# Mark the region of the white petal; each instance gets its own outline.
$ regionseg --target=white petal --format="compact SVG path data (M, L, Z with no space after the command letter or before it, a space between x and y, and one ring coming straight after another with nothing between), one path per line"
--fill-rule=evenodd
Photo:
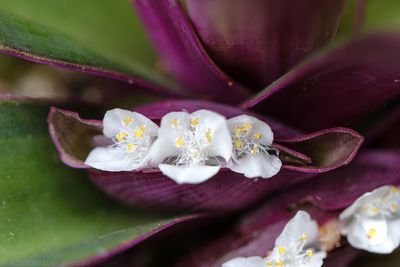
M122 148L117 149L110 147L97 147L91 151L86 160L85 163L87 165L100 170L109 171L130 171L136 169L142 168L147 164L147 160L143 160L140 164L136 164L131 160L129 158L125 158L125 154Z
M261 139L259 140L262 144L267 145L271 145L273 141L273 133L269 125L262 121L254 117L246 115L239 115L241 116L234 117L228 120L227 122L228 122L229 129L233 134L235 131L235 127L239 125L241 125L245 123L249 123L252 126L250 130L244 137L251 138L254 134L259 133L261 134Z
M150 136L155 137L158 135L158 129L159 129L158 125L148 118L141 114L136 112L132 112L132 115L134 120L132 125L136 125L138 126L142 125L146 125L148 131L150 131Z
M103 121L103 134L108 137L111 138L115 137L115 135L119 133L123 127L122 121L126 118L128 117L132 117L133 115L131 111L116 108L106 112Z
M186 112L170 112L163 116L161 120L160 127L160 131L162 131L162 133L166 133L178 129L189 129L190 127L190 115Z
M242 257L238 257L231 260L222 264L222 267L264 267L266 266L265 261L263 258L257 256L253 256L253 257L244 258Z
M400 219L399 219L392 221L388 222L388 229L389 237L394 247L397 248L400 246Z
M323 251L318 251L320 252L316 252L312 257L308 257L307 263L301 266L297 266L300 267L320 267L323 265L323 261L326 257L327 255L327 253Z
M192 118L199 118L199 125L204 128L205 133L209 128L212 136L210 145L207 149L211 155L215 156L219 156L223 158L228 162L230 158L232 153L232 141L230 133L227 124L226 118L220 114L207 110L199 110L191 114Z
M112 110L107 111L104 117L103 122L103 132L106 137L112 138L121 131L121 129L127 129L137 126L142 125L146 125L148 130L150 131L150 136L155 137L158 131L158 126L152 121L146 117L139 113L121 109L117 108ZM126 126L122 123L124 119L129 117L133 119L132 126Z
M387 222L383 220L359 219L354 221L348 225L346 230L347 234L347 240L353 247L364 250L374 253L378 253L382 254L391 253L399 244L395 244L390 235ZM368 233L371 228L376 229L376 235L372 238L368 238Z
M158 166L162 173L170 178L180 185L186 183L191 184L195 184L203 182L207 180L213 176L219 171L220 167L218 166L178 166L166 164L161 164Z
M157 166L157 165L162 163L167 159L170 157L176 156L180 153L180 149L175 145L176 139L177 138L173 139L170 134L160 134L156 140L152 145L149 152L150 164L153 166Z
M288 222L280 235L276 240L275 247L284 246L288 246L293 243L294 243L301 237L305 234L308 236L306 244L312 244L316 242L318 238L318 225L316 221L312 220L310 216L307 212L303 211L298 211L296 215Z
M235 172L244 174L246 177L251 178L259 177L264 178L269 178L275 175L279 172L282 165L281 160L277 156L273 155L268 155L261 153L257 155L247 155L237 160L235 160L228 166L231 170Z
M185 112L170 112L165 115L162 119L158 133L158 138L153 144L151 148L149 153L150 161L152 165L157 165L163 162L170 157L176 156L180 153L180 149L176 147L175 143L178 138L184 136L184 131L190 128L189 114Z
M356 213L357 213L357 210L361 208L365 205L376 199L382 198L383 197L390 192L390 186L383 186L371 192L366 193L360 197L349 207L342 212L339 216L340 220L344 221L350 218Z

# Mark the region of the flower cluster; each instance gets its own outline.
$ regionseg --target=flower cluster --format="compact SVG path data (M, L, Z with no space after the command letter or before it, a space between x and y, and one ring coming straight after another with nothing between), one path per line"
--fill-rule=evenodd
M399 209L400 203L400 191L398 187L394 186L383 186L369 193L364 194L356 202L341 213L340 218L343 224L343 228L342 233L347 235L347 240L353 247L375 253L391 253L400 245L400 213Z
M265 258L255 256L247 258L237 257L223 264L222 267L241 267L245 266L252 267L263 267L267 266L274 267L319 267L323 265L323 260L327 255L325 251L321 250L318 244L318 224L313 220L307 212L303 211L299 211L287 224L280 235L275 242L275 246L271 253Z
M207 110L199 110L190 114L186 112L170 112L161 119L160 127L143 115L138 113L120 109L114 109L107 112L103 120L103 134L113 141L111 145L94 148L88 156L85 163L94 168L107 171L127 171L140 170L148 168L158 168L164 174L178 183L201 183L215 175L222 168L228 168L249 178L261 177L268 178L278 173L282 164L278 156L278 151L271 147L273 140L273 133L271 129L265 122L248 115L241 115L227 120L223 115Z
M340 214L339 218L342 234L346 236L349 243L353 247L375 253L385 254L393 252L400 244L400 214L399 210L400 200L400 189L395 186L383 186L362 196ZM268 256L264 258L256 256L246 258L240 257L235 258L223 264L222 267L263 267L267 266L276 267L299 267L303 266L312 267L321 267L327 254L318 242L322 240L317 222L313 221L308 213L304 211L299 211L286 225L282 232L275 242L275 246Z

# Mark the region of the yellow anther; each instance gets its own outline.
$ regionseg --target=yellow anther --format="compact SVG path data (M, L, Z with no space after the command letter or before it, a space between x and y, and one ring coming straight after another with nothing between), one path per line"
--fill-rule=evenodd
M398 204L396 203L392 203L391 206L391 210L393 213L398 211Z
M259 149L258 145L254 145L252 149L251 150L251 154L255 155L259 153Z
M276 262L276 266L280 267L284 266L284 264L282 260L277 260Z
M126 117L122 122L123 125L127 126L131 124L133 122L133 118L131 117Z
M243 141L237 139L237 140L234 141L234 145L236 149L239 149L243 147Z
M235 128L235 135L236 137L240 136L242 132L241 127L237 126Z
M267 261L266 264L268 266L273 266L274 265L273 261Z
M212 139L211 129L208 129L206 133L205 134L206 139L209 144L211 143Z
M279 246L278 249L279 254L284 254L286 252L286 248L283 246Z
M134 131L134 137L137 138L142 138L144 133L146 129L146 125L140 125L142 126L138 126L140 127Z
M308 240L308 235L305 233L303 233L301 237L300 236L299 241L304 241Z
M192 119L191 124L193 126L197 126L199 123L199 118L195 117L197 118Z
M256 140L260 140L262 138L262 134L260 133L255 133L253 136L254 139Z
M129 135L125 132L121 132L116 135L116 140L119 142L125 141L123 140Z
M379 209L376 207L372 207L371 210L371 214L374 216L378 214L379 213Z
M127 145L127 149L128 153L132 153L134 151L136 146L134 144L130 143Z
M308 257L312 257L314 254L313 250L309 249L307 251L306 249L306 254Z
M180 148L184 147L185 143L184 145L184 141L182 137L179 137L176 141L175 143L176 147Z
M399 188L395 186L391 186L390 188L390 192L393 194L398 194L399 192Z
M375 237L377 233L377 232L375 228L370 228L370 229L367 234L369 240L370 239L371 239Z
M245 129L243 130L247 132L248 131L251 129L251 124L247 123L244 123L242 126L243 129Z
M243 123L242 125L239 125L235 127L235 136L237 136L237 137L242 135L248 132L251 128L251 124L247 123Z
M177 128L179 126L180 122L178 119L173 119L171 122L171 127L173 128Z

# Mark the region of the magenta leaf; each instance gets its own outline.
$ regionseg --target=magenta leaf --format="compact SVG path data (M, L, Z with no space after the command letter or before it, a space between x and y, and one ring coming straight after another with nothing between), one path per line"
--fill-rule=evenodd
M350 205L359 197L365 193L384 185L400 185L400 151L394 150L371 150L359 152L359 154L350 165L321 175L309 182L294 190L292 196L297 196L298 199L306 199L312 202L316 205L326 210L333 210L342 209Z
M209 241L208 245L195 248L192 253L183 257L177 266L209 267L220 266L224 262L235 257L261 256L265 257L267 252L272 249L276 238L290 218L294 215L295 211L300 209L307 210L313 218L317 220L321 226L329 227L329 223L336 219L339 211L351 205L358 197L383 185L400 185L399 171L400 151L371 150L360 154L350 165L313 178L299 186L293 187L271 197L261 206L256 208L243 216L236 225L216 239ZM348 266L360 253L347 246L342 247L330 253L326 261L326 266Z
M199 36L211 58L225 71L234 78L255 89L263 88L278 78L306 56L315 50L322 47L334 38L340 22L345 0L309 0L305 1L291 0L258 0L254 1L242 0L204 0L200 1L194 0L185 0L190 18L193 22Z
M261 112L265 113L304 130L312 131L330 127L347 125L359 119L383 105L400 96L400 82L398 74L400 70L400 59L397 55L400 48L400 36L382 33L361 38L346 44L336 49L323 53L303 63L272 84L259 94L245 102L241 107L248 108L254 108Z
M246 88L224 74L208 55L204 49L192 25L183 10L178 0L153 1L145 0L132 0L147 29L154 43L160 52L164 59L168 69L185 87L189 88L195 93L222 101L227 102L239 102L243 97L247 97L251 94Z

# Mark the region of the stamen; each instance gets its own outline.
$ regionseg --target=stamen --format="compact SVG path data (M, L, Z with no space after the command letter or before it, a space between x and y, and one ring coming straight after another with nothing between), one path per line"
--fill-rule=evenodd
M127 133L122 131L123 132L118 133L116 136L116 140L119 142L121 142L125 140L125 139L128 135Z
M253 135L253 139L258 140L260 140L262 138L262 134L260 133L256 133Z
M259 153L259 146L255 144L254 144L253 148L251 150L251 154L255 155Z
M314 254L313 250L309 249L307 251L306 249L306 254L308 257L312 257Z
M276 262L276 266L280 267L284 266L284 262L281 260L277 260Z
M178 119L173 119L171 122L171 127L173 128L177 128L179 126L180 122Z
M176 147L180 148L184 147L185 143L184 144L184 139L181 137L179 137L176 141L175 143Z
M394 195L398 194L400 190L399 189L399 188L395 186L391 186L390 189L391 194L395 194Z
M248 132L251 128L251 124L249 123L244 123L241 125L237 125L235 128L235 136L238 137L243 135Z
M178 137L175 141L175 147L182 149L177 156L173 159L173 163L178 166L189 166L202 165L206 164L206 161L210 158L209 154L206 150L207 147L211 145L213 136L211 128L205 128L201 121L198 117L193 117L190 121L191 128L187 129L183 129L182 135ZM171 125L177 125L172 119Z
M197 118L192 119L191 124L193 127L198 125L199 123L199 118L195 117Z
M134 134L135 138L142 138L144 134L146 129L146 125L140 125L142 126L138 126L140 127L134 131Z
M379 209L377 207L373 207L372 206L371 211L372 216L376 216L379 212Z
M278 251L280 254L284 254L286 252L286 248L284 246L280 246L278 249Z
M235 148L239 150L240 149L242 148L244 143L243 142L243 141L236 139L234 142L234 144Z
M133 118L131 117L126 117L122 122L123 125L126 126L130 125L133 121Z
M127 145L127 149L128 153L130 153L134 152L134 151L136 147L134 144L130 143Z
M196 149L192 149L191 148L190 153L191 158L197 159L198 157L199 159L200 154L198 150Z
M369 240L370 239L371 239L375 237L377 233L377 230L374 228L370 228L367 234Z
M206 139L209 144L211 143L212 139L211 129L209 128L205 134Z
M303 234L299 239L299 241L307 241L308 237L309 236L305 233L303 233Z

